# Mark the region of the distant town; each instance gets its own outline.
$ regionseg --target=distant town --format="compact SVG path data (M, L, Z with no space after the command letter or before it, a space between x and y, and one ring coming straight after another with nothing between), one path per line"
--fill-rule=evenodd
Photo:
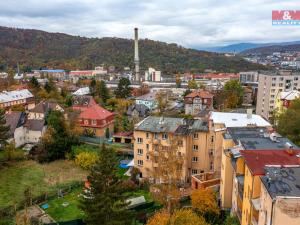
M75 224L132 224L165 225L170 224L275 225L300 225L300 52L274 52L268 55L250 53L243 57L250 62L267 66L265 70L246 70L237 72L224 72L206 68L200 73L192 72L191 67L184 73L166 74L159 68L141 68L138 28L134 28L133 69L129 66L119 70L113 65L102 64L87 70L69 70L65 68L38 68L23 72L16 64L16 71L0 71L0 224ZM232 54L224 55L232 58Z

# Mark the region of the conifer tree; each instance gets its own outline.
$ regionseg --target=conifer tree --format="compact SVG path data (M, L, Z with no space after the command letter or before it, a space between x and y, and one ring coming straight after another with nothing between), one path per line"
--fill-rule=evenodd
M81 202L81 207L84 212L86 216L85 221L88 225L123 225L130 224L132 217L131 213L126 208L127 204L124 197L122 195L122 188L121 181L118 177L117 173L118 163L117 159L116 154L113 149L107 148L104 144L100 150L99 157L97 162L91 170L88 180L90 183L90 188L88 192L83 194L84 196Z
M5 110L1 109L0 110L0 149L2 150L6 144L7 142L7 140L9 136L9 126L6 125L5 112Z

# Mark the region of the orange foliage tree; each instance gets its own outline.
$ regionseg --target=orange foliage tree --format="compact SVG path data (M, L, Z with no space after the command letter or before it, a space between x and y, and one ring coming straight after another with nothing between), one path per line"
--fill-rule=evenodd
M219 214L219 208L216 200L216 196L215 192L211 189L197 189L192 192L191 197L192 207L198 212L202 215L209 213Z

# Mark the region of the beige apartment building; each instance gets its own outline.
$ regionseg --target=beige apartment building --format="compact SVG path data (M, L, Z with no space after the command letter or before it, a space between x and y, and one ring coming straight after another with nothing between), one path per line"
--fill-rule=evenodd
M276 107L276 101L281 92L286 92L294 90L300 91L300 73L295 73L290 71L286 71L280 70L282 71L270 72L260 73L259 76L258 89L256 109L256 114L260 115L267 119L268 119L272 116L271 113Z
M145 178L152 179L155 172L155 168L158 166L153 153L159 149L168 148L174 138L178 143L178 151L184 158L182 169L182 182L190 182L191 175L209 171L214 171L214 149L211 147L214 140L210 135L207 121L199 119L195 120L191 119L160 117L149 116L135 126L134 137L135 141L134 146L134 164L140 171L140 177Z

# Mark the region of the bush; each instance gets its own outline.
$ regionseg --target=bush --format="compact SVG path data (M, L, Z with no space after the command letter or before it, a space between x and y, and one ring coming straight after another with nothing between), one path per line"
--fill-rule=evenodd
M98 159L98 154L95 152L82 152L77 155L76 154L75 160L75 164L78 165L84 169L91 169L91 167L95 164Z
M137 186L134 181L130 180L126 180L122 182L122 188L123 188L125 192L135 191L137 188Z

